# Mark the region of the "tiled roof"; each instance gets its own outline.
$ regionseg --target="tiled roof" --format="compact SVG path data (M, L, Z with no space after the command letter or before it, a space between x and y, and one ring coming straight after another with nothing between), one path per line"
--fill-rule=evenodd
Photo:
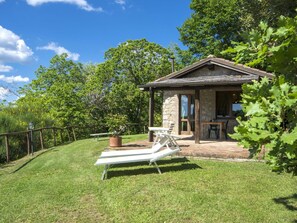
M273 77L273 74L257 69L246 66L241 64L237 64L234 62L224 59L210 56L206 58L192 64L178 71L172 73L168 75L156 80L155 82L160 80L176 78L184 75L189 73L190 72L206 65L210 65L212 64L236 71L247 74L251 74L256 75L263 77L265 76L269 77Z
M257 80L261 77L266 77L271 78L275 75L258 69L248 67L244 65L235 63L231 61L220 58L210 56L197 62L180 70L158 79L154 81L141 86L139 86L146 89L150 87L156 88L161 87L173 87L194 86L217 85L239 84L248 83L253 80ZM183 77L199 69L209 65L214 65L228 69L237 73L236 75L230 75L204 76L206 75L195 77Z
M218 76L205 76L186 78L166 79L148 83L142 87L175 87L196 86L217 85L233 85L238 84L249 83L253 81L254 80L258 80L259 77L256 75L222 75Z

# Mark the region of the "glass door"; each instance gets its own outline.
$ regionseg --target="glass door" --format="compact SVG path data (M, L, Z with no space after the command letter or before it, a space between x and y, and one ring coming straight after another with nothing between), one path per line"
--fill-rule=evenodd
M194 95L180 95L180 134L190 134L194 132L195 130L195 112L194 99Z

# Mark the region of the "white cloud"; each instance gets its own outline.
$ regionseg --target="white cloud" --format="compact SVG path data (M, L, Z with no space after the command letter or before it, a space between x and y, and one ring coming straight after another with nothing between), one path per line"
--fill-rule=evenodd
M27 4L31 5L32 6L37 6L48 3L64 3L77 5L80 8L87 11L97 11L101 12L104 10L101 7L95 8L90 5L86 0L26 0Z
M33 53L31 49L26 45L25 41L11 31L6 29L1 26L0 27L0 63L3 64L7 62L17 63L20 62L25 62L32 58Z
M121 6L124 11L126 8L125 9L126 1L127 0L115 0L115 3L121 5Z
M1 100L5 99L8 94L10 93L9 89L2 87L0 87L0 100Z
M5 65L0 64L0 72L9 72L13 70L13 67Z
M19 76L10 76L0 75L0 81L3 81L8 83L21 82L29 82L29 78L28 77L24 77L17 75Z
M0 0L0 4L1 3L5 2L5 0Z
M126 3L126 1L124 0L115 0L115 3L122 5L125 5Z
M51 50L55 52L56 54L60 55L64 53L67 53L69 59L71 59L75 61L77 61L79 59L80 55L77 53L72 53L63 47L57 45L56 43L52 42L50 43L46 46L41 47L37 47L37 49L42 50Z

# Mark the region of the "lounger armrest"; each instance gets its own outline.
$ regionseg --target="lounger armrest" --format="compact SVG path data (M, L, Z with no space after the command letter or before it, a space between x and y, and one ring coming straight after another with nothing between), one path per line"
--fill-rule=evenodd
M171 137L178 140L182 139L182 137L175 135L171 135Z
M181 139L183 138L179 136L166 133L160 133L161 136L166 136L170 138L177 139Z

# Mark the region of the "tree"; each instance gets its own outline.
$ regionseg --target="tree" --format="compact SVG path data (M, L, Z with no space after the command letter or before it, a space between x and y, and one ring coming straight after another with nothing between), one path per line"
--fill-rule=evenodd
M271 72L277 75L285 75L286 79L296 83L297 65L297 16L294 18L285 17L281 16L278 23L277 28L269 27L267 23L261 22L258 28L251 31L244 38L244 42L234 42L234 47L223 52L225 57L232 58L238 62L254 67Z
M89 116L94 121L102 126L102 123L105 123L105 118L109 111L110 111L110 107L108 103L108 97L114 76L113 75L113 68L109 62L105 62L100 64L94 65L90 64L84 67L84 71L86 76L86 81L83 94L84 95L83 99L86 105L86 109Z
M168 49L171 53L172 54L171 59L172 59L173 57L174 61L175 70L179 70L185 67L194 63L197 59L189 50L183 50L176 44L171 44Z
M154 80L171 72L170 66L171 67L169 60L171 53L166 49L157 44L149 42L144 39L140 40L129 40L121 44L115 48L110 49L105 53L106 61L105 63L109 63L113 71L113 80L110 87L110 91L108 97L108 103L110 107L110 113L121 114L126 114L130 123L146 124L148 119L148 94L145 92L141 92L138 86ZM156 114L161 113L161 98L156 96Z
M85 110L86 107L83 98L84 97L83 90L85 85L86 79L82 65L66 59L68 54L55 55L51 60L48 68L41 66L39 68L36 72L37 79L33 81L20 91L26 96L20 101L26 101L26 103L31 104L28 100L30 98L42 98L42 101L37 100L39 104L45 113L49 113L51 118L56 122L54 123L62 126L83 124L88 123L88 116Z
M243 86L242 103L242 107L245 114L245 119L238 118L239 125L235 129L235 134L230 135L246 148L251 149L252 154L258 154L263 146L268 150L267 160L274 170L280 172L286 171L297 175L297 89L296 85L297 61L297 38L296 34L297 26L297 16L294 18L281 17L277 27L273 28L264 23L261 23L258 30L253 30L247 37L246 42L234 43L236 47L226 50L224 54L234 58L237 62L245 63L247 65L264 69L274 72L276 76L272 81L265 78L258 82Z
M184 45L188 46L191 52L199 57L204 57L210 55L210 54L217 55L224 49L231 45L231 41L240 40L239 31L240 33L240 23L239 19L240 13L238 0L229 0L225 1L211 0L193 0L190 7L194 12L189 19L186 20L182 26L178 29L180 33L181 39Z
M215 0L192 0L190 7L193 11L191 17L185 21L183 25L179 29L181 40L189 49L192 53L199 57L205 57L211 54L218 56L220 52L232 45L232 41L242 41L242 33L258 26L260 20L265 21L273 28L276 24L276 19L281 15L292 17L296 16L297 0L289 0L285 1L279 0L227 0L223 1Z
M285 81L285 77L281 76L272 81L265 78L258 82L248 85L244 85L242 97L242 107L245 114L245 120L238 119L239 125L235 129L235 134L231 135L232 138L238 140L240 144L249 149L253 155L260 153L263 145L267 149L268 153L266 158L274 171L281 172L285 171L293 173L293 175L297 175L297 98L297 87Z
M271 27L276 27L278 23L278 18L281 16L289 17L292 18L296 16L297 1L293 0L285 0L287 1L279 0L242 0L241 3L241 15L240 19L245 31L255 28L259 25L261 21L267 23Z

